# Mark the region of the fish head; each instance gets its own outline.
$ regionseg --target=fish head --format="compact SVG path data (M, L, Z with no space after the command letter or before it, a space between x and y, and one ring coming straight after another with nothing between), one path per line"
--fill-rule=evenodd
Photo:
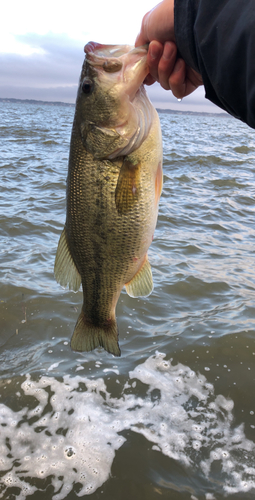
M75 124L79 127L84 147L97 159L110 159L129 154L140 146L147 136L151 127L152 115L151 110L152 106L143 85L144 79L149 72L147 61L147 46L135 48L127 45L103 45L93 42L89 42L84 49L86 55L81 74L76 104L76 111Z

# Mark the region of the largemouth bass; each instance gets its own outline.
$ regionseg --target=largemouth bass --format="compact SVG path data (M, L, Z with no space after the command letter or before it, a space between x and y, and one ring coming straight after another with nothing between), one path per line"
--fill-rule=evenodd
M67 187L67 201L66 222L58 244L55 265L55 277L62 286L77 292L82 284L84 302L71 341L71 348L76 351L90 351L99 346L116 356L120 356L115 308L123 286L131 297L148 296L153 288L151 268L147 256L147 251L152 241L157 219L158 205L162 187L162 147L161 132L158 114L149 99L142 83L148 72L146 47L134 48L127 46L101 45L90 41L85 47L85 59L82 69L78 91L71 138Z

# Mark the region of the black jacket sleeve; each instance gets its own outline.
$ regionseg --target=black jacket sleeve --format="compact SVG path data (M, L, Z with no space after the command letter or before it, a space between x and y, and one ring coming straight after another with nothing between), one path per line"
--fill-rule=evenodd
M207 98L221 108L255 128L255 0L175 0L175 33L178 50L186 63L201 74L204 84Z

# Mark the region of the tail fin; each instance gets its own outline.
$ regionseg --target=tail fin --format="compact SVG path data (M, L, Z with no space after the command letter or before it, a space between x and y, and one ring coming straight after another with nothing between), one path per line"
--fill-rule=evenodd
M75 351L83 352L84 351L90 351L94 349L99 346L101 346L107 351L112 354L116 356L120 356L121 354L118 342L118 332L117 323L115 319L112 320L110 324L105 327L101 327L93 325L87 321L83 311L82 311L77 321L71 341L71 348Z

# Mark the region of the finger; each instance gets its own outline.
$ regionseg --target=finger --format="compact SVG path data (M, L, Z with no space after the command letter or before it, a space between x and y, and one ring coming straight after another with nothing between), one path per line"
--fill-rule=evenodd
M155 83L156 80L149 74L148 74L145 79L143 83L149 86Z
M192 92L197 88L202 85L203 85L203 80L201 75L193 69L188 67L186 73L186 95L188 95Z
M164 44L164 48L163 53L158 65L158 80L160 84L165 90L169 90L170 89L169 80L170 76L172 73L176 62L177 48L174 42L167 42Z
M154 80L158 80L158 65L163 53L163 46L160 42L156 41L152 41L149 46L147 58L150 74L154 79Z
M188 78L186 81L185 97L189 95L197 89L198 85L194 85L193 81L192 83Z
M169 78L169 86L172 91L173 95L178 98L183 98L186 94L185 95L186 89L186 65L183 59L178 59L175 65L172 73Z
M169 79L169 84L172 91L173 95L179 99L189 95L196 90L199 86L203 85L203 81L201 75L191 68L187 67L185 63L182 59L178 59L178 60L175 66L172 74Z

